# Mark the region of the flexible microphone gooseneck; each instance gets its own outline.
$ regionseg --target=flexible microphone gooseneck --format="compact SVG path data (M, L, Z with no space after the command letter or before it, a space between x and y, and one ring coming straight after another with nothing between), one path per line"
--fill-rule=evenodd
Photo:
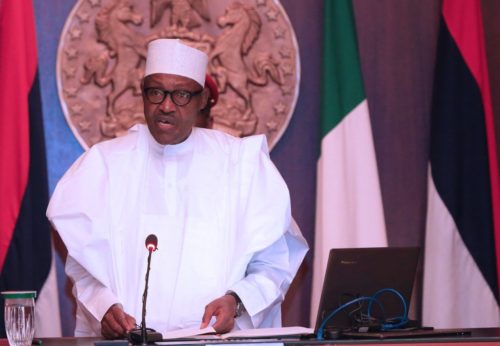
M148 284L150 268L151 258L152 252L157 250L158 239L155 234L151 234L146 237L145 244L147 251L148 249L148 254L147 269L145 279L145 286L143 294L142 307L142 318L141 327L142 345L147 345L148 340L147 339L146 323L145 319L146 313L146 307L148 288Z
M155 234L151 234L146 237L145 244L147 251L148 249L148 254L147 269L145 279L145 286L143 294L142 303L142 320L140 328L134 329L128 334L128 338L130 342L134 345L147 345L149 341L150 343L162 340L162 335L154 330L146 327L146 306L148 290L148 285L150 269L151 258L152 252L157 250L158 239Z

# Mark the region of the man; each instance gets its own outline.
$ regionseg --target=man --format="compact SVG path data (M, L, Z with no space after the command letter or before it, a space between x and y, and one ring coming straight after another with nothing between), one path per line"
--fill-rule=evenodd
M147 326L162 332L183 328L213 326L217 332L223 333L235 328L239 329L280 326L280 304L307 250L307 245L291 221L289 193L283 180L269 158L264 135L239 139L217 131L194 127L199 113L207 104L208 90L203 88L208 58L205 54L176 40L159 39L149 43L143 87L144 110L147 126L137 124L125 136L95 145L75 162L58 184L50 202L47 214L68 249L66 271L73 281L77 307L76 336L101 334L108 338L121 337L133 328L141 315L141 303L147 255L143 241L151 232L158 236L158 249L152 259L147 306Z

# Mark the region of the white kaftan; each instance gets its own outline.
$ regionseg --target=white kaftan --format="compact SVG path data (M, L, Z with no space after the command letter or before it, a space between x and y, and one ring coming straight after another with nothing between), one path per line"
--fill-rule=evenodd
M265 136L255 136L239 139L214 130L194 128L190 136L181 144L164 146L157 143L144 125L136 125L125 136L95 145L78 159L59 182L49 204L47 215L59 233L68 250L66 271L75 283L74 291L78 304L75 335L100 335L100 321L110 306L117 302L140 323L142 296L148 254L143 241L151 232L158 236L158 249L152 256L147 307L147 326L162 332L181 328L198 327L206 305L229 290L236 291L248 312L236 320L236 328L273 327L281 324L280 304L307 250L307 245L291 219L289 194L284 181L269 158Z

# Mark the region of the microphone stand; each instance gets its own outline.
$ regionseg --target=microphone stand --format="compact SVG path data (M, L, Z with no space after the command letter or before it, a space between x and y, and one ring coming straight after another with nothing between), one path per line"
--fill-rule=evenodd
M150 234L146 239L146 247L148 251L147 269L145 279L145 284L142 301L142 320L140 328L137 328L131 331L128 336L129 341L134 345L148 345L148 342L154 342L162 340L162 334L155 331L155 330L146 328L146 306L148 290L149 275L150 271L150 267L152 252L157 250L157 244L158 242L157 238L154 234Z
M153 250L152 248L148 248L149 255L148 253L148 255L147 268L145 280L145 286L143 294L142 318L141 327L142 345L147 345L147 335L145 318L146 314L146 305L148 288L148 284L150 268L151 257Z

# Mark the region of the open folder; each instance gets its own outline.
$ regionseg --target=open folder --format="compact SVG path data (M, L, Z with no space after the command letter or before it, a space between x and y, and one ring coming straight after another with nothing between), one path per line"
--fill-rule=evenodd
M207 339L219 339L223 340L230 339L246 339L269 338L278 339L276 338L295 337L312 334L314 329L297 326L295 327L267 328L263 328L240 330L235 331L223 334L216 334L215 330L210 326L203 329L193 328L176 330L162 333L163 337L163 340L188 339L206 340Z

